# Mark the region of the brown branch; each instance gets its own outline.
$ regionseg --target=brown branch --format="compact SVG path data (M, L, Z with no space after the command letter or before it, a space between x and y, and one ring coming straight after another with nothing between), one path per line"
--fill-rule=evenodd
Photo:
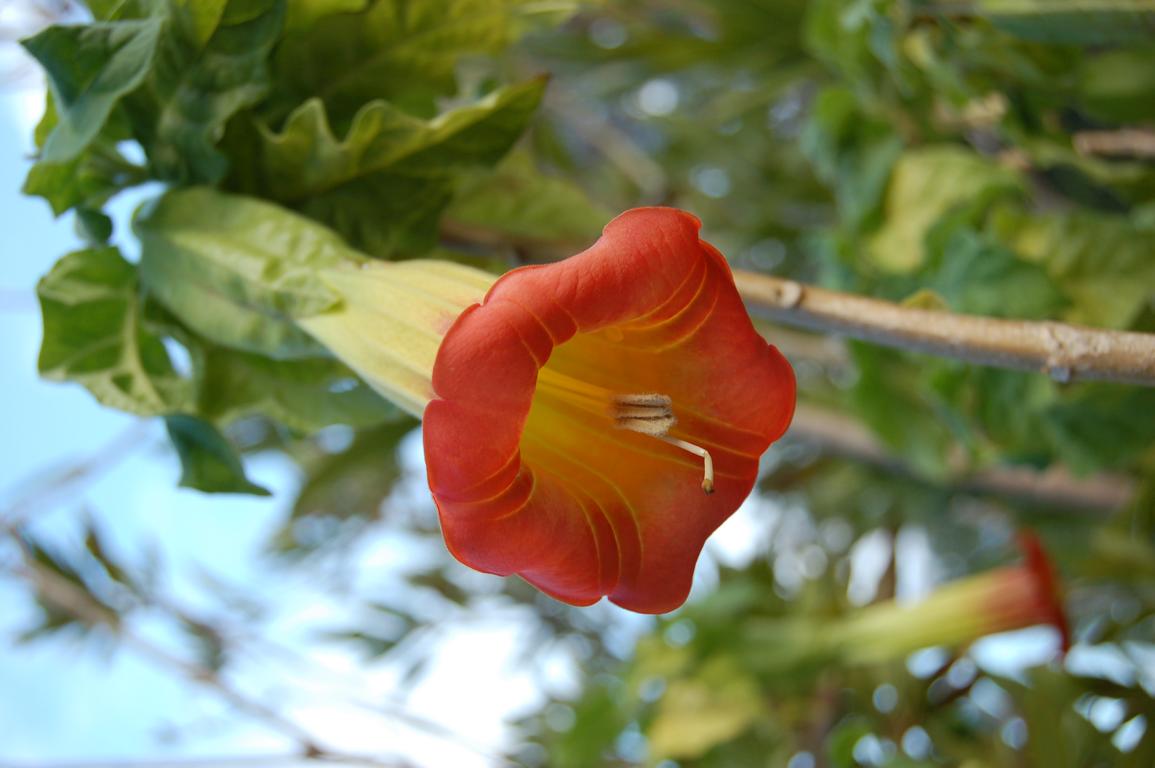
M986 469L955 478L951 486L963 492L1019 499L1060 509L1081 510L1092 512L1114 512L1126 506L1134 496L1136 489L1134 480L1126 475L1106 474L1077 478L1064 468L1056 467L1042 472L1020 467L1000 467ZM902 459L893 455L866 427L856 420L838 413L800 403L787 436L811 444L825 452L870 464L895 473L915 477L915 471Z
M764 310L769 318L781 323L834 333L886 346L956 359L981 365L1043 372L1059 382L1094 379L1155 386L1155 334L1101 330L1050 321L1017 321L913 308L852 294L836 292L779 278L737 270L733 273L740 292L750 306Z
M1114 131L1085 131L1074 134L1073 145L1077 152L1083 155L1129 156L1139 158L1155 158L1155 132L1147 130L1125 129Z

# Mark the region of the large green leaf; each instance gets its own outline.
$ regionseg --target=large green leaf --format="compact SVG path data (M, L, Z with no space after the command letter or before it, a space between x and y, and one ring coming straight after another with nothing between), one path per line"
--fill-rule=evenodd
M169 193L136 218L135 229L142 243L141 278L146 289L186 325L217 344L281 359L324 355L322 348L292 322L294 316L315 314L336 305L338 298L315 277L317 269L359 262L363 257L346 247L339 237L328 229L267 202L199 188Z
M333 123L344 127L365 104L381 98L424 115L432 111L434 97L451 94L455 90L454 70L464 54L491 53L502 49L511 39L512 9L524 3L520 0L423 0L419 2L397 2L393 0L375 0L361 13L329 14L286 38L276 55L277 103L285 105L277 115L281 117L297 104L311 98L321 98ZM308 17L307 9L294 12L295 25L303 12Z
M138 87L150 72L161 31L161 22L157 19L113 22L101 22L80 26L52 26L24 42L24 47L44 66L59 119L42 147L41 159L50 163L63 163L76 157L98 134L121 98Z
M430 121L415 118L380 100L363 106L343 139L335 139L323 103L314 99L295 110L280 133L264 131L261 152L259 191L333 227L357 247L380 257L399 252L420 252L434 245L439 214L450 201L460 174L495 164L521 135L541 98L544 80L504 88L473 104L454 109Z
M1155 31L1155 3L1150 0L974 0L973 5L976 11L999 27L1019 37L1043 42L1088 45L1105 45L1149 42Z
M1021 193L1023 186L1016 174L961 148L949 146L933 146L910 151L901 156L893 171L886 196L883 224L869 241L868 253L875 264L889 271L908 272L922 264L926 256L924 239L934 224L955 206L981 207L1001 196Z
M180 183L218 182L229 168L226 157L215 148L231 115L261 99L269 88L268 58L281 30L286 0L230 0L223 8L217 3L178 3L168 15L153 69L143 87L129 100L134 130L148 154L154 175L163 180Z
M240 458L225 436L209 422L184 414L173 414L165 418L168 433L181 461L182 473L178 485L211 493L239 493L266 496L271 494L268 490L251 482L246 475Z
M136 270L112 247L73 252L62 258L38 286L44 321L44 333L39 362L40 372L48 379L80 382L104 405L143 415L165 414L193 407L193 382L177 374L161 337L146 325L139 297Z
M357 378L355 374L336 360L321 358L285 361L221 348L215 348L204 352L199 407L201 414L218 422L227 422L244 415L259 414L275 419L293 429L307 434L334 424L366 427L401 418L400 411Z
M1147 46L1107 51L1100 55L1088 58L1080 69L1079 99L1084 110L1098 119L1115 122L1143 121L1155 119L1155 47Z

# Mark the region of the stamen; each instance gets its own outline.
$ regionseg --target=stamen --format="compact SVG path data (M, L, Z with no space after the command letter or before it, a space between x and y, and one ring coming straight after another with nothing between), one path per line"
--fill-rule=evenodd
M706 449L678 438L671 437L667 432L677 423L672 408L672 400L668 396L657 394L616 395L614 412L615 426L651 436L702 458L704 462L704 478L701 487L706 494L712 494L714 490L714 477L712 457Z
M708 494L714 493L714 474L712 457L706 449L667 434L677 423L670 396L657 393L615 394L601 387L571 377L545 367L538 372L539 391L559 396L567 403L592 413L609 414L616 428L624 429L653 437L702 458L704 463L703 491Z

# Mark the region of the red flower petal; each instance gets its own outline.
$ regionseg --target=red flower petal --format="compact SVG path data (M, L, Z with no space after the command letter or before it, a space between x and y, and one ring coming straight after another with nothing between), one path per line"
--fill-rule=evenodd
M447 544L458 560L477 569L504 575L516 573L557 599L582 606L605 596L633 611L661 613L681 605L689 591L694 565L706 538L738 507L755 482L759 457L788 427L796 399L793 372L784 358L755 332L721 254L698 238L699 220L675 209L649 208L630 211L613 220L593 247L561 263L517 269L498 280L481 303L464 311L441 342L433 374L434 399L424 413L424 439L429 478ZM670 397L677 420L669 435L708 449L715 460L716 494L702 493L702 459L650 436L616 428L605 394L659 393Z

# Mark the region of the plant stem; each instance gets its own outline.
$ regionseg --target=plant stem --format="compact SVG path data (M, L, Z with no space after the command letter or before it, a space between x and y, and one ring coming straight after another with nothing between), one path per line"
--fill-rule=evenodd
M778 322L838 334L881 345L961 360L981 365L1043 372L1058 382L1092 379L1155 386L1155 335L1096 329L1049 321L1019 321L913 308L880 300L828 290L784 279L737 270L733 273L740 292L749 305L765 311L769 318Z

